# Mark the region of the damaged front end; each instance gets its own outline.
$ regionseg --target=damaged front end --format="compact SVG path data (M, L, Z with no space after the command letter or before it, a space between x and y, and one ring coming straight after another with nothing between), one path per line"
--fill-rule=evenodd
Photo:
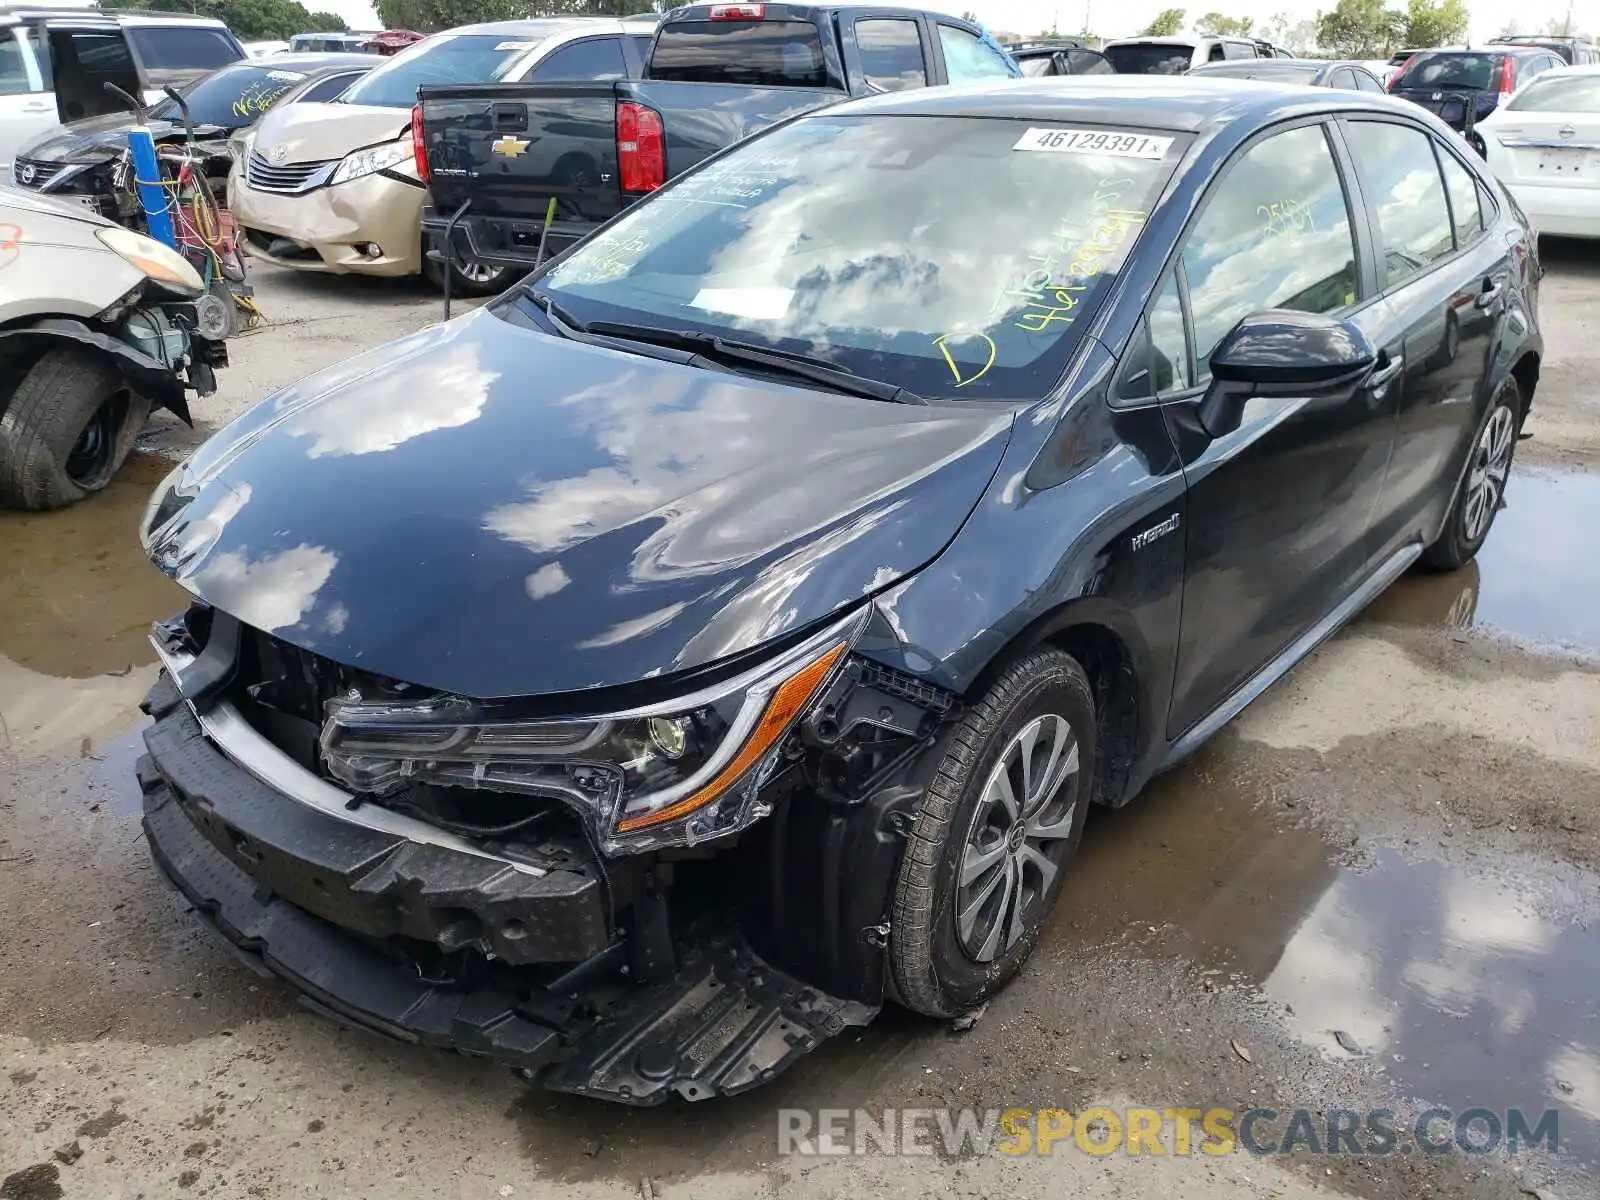
M290 980L324 1014L404 1039L492 1058L551 1088L637 1105L739 1092L769 1079L842 1028L867 1023L883 1003L887 911L925 751L953 706L953 697L857 654L871 605L759 655L698 672L668 699L658 686L645 702L574 714L537 701L482 703L340 666L199 603L155 632L165 671L145 703L153 719L140 769L147 835L158 864L254 967Z

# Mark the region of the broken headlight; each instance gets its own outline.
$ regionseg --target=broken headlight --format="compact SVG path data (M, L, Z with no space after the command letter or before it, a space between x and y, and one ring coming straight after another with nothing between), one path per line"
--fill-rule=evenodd
M329 700L320 742L327 770L356 792L387 796L416 783L555 798L574 807L590 824L606 854L632 853L665 844L690 844L743 829L771 811L758 792L776 766L786 735L838 672L861 625L859 614L748 672L682 699L618 713L559 719L517 719L506 714L507 705L436 695L420 700L367 698L355 692Z

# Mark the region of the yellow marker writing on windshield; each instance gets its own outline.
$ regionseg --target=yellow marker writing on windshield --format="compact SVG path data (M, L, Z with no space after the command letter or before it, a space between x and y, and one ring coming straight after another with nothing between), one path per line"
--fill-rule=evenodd
M955 379L954 387L962 387L981 379L992 367L996 361L997 351L995 343L985 334L979 333L972 336L982 339L987 345L988 357L984 365L969 377L963 378L961 369L955 361L947 348L948 335L940 335L934 339L934 343L940 350Z

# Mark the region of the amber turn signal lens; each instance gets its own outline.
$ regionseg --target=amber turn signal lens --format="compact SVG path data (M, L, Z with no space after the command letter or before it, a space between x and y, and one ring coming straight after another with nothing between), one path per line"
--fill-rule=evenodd
M755 728L733 759L703 788L659 810L622 818L617 824L617 832L627 833L679 819L713 801L739 779L766 754L805 709L847 648L847 643L840 642L797 672L775 690Z

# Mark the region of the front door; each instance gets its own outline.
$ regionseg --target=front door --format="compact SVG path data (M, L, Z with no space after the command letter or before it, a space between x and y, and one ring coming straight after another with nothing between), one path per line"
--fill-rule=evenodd
M1158 358L1185 363L1190 375L1162 406L1185 463L1188 488L1183 613L1168 736L1177 737L1218 706L1353 590L1368 569L1367 535L1393 442L1399 332L1388 304L1371 296L1342 178L1323 124L1308 123L1258 139L1237 155L1210 192L1184 241L1172 289L1182 319L1151 319L1152 336L1171 340L1174 327L1182 330L1184 345L1157 346ZM1383 354L1366 384L1331 394L1249 399L1239 429L1212 439L1197 427L1194 409L1209 379L1208 358L1219 341L1244 315L1273 308L1348 316Z
M1510 246L1485 234L1476 179L1450 149L1414 125L1361 119L1342 126L1372 216L1379 264L1387 294L1404 328L1404 383L1397 419L1395 448L1373 534L1374 551L1381 554L1440 528L1489 396L1481 393L1511 271Z

